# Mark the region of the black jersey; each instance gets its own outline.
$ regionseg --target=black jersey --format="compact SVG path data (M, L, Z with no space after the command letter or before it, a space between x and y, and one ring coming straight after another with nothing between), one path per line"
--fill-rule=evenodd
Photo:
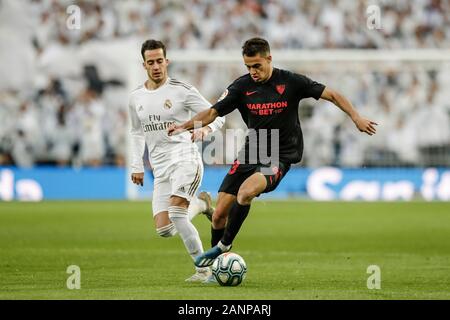
M279 142L277 141L279 156L281 161L289 163L296 163L301 160L303 151L303 137L298 115L298 107L301 99L312 97L318 100L321 96L325 86L312 80L305 76L281 69L274 68L272 75L269 80L263 83L257 83L247 74L237 79L230 85L216 104L211 107L218 111L219 116L224 116L237 108L240 112L244 121L249 129L255 129L257 142L251 137L247 136L245 145L243 150L246 156L245 161L248 161L248 155L251 154L250 150L257 148L256 154L260 154L261 145L267 145L267 155L271 154L271 142L273 134L272 129L278 129ZM263 138L267 143L260 143Z

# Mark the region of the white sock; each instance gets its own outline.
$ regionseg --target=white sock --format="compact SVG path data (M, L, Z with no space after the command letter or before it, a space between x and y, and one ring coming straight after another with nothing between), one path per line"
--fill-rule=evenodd
M194 196L191 200L188 209L188 216L190 221L192 221L193 218L203 211L206 210L207 206L205 202L202 200L201 200Z
M170 206L168 209L169 213L169 217L175 226L175 227L183 241L188 252L191 256L194 261L195 258L203 253L202 243L200 239L199 234L197 230L193 224L189 221L187 212L188 210L184 208L175 206Z
M162 237L171 237L177 234L177 231L174 224L172 223L169 224L163 227L159 228L156 229L157 234L161 236Z
M191 222L193 218L205 210L206 210L207 206L208 205L204 202L206 201L201 200L195 196L191 199L188 209L188 218ZM163 237L171 237L177 234L178 232L176 228L173 224L169 224L173 226L174 227L167 227L170 230L164 230L166 227L164 227L157 231L158 234Z
M226 246L226 245L223 244L222 241L219 241L217 245L222 251L223 252L228 252L231 248L231 244Z

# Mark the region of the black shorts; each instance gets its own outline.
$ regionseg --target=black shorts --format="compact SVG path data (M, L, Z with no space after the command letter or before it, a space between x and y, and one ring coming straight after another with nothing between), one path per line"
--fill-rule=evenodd
M235 160L231 168L225 177L219 189L219 192L224 192L230 194L237 195L240 187L247 178L257 172L263 173L266 179L267 183L266 189L261 193L267 193L273 191L279 184L282 179L290 169L290 164L286 163L280 162L278 168L277 166L273 166L258 164L240 164L238 160Z

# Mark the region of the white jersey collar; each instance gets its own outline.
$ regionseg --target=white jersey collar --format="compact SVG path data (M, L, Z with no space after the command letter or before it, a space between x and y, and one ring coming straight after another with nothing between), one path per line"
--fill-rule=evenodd
M143 86L146 92L156 92L168 84L168 82L172 79L169 77L167 77L166 81L159 87L155 89L151 89L153 90L147 88L145 84L146 83L145 81Z

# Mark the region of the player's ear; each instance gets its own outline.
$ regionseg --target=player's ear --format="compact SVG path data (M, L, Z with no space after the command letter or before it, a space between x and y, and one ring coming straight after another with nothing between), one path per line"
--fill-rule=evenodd
M169 59L166 58L166 63L168 66L170 62Z
M270 64L272 61L272 56L270 55L269 54L266 58Z

